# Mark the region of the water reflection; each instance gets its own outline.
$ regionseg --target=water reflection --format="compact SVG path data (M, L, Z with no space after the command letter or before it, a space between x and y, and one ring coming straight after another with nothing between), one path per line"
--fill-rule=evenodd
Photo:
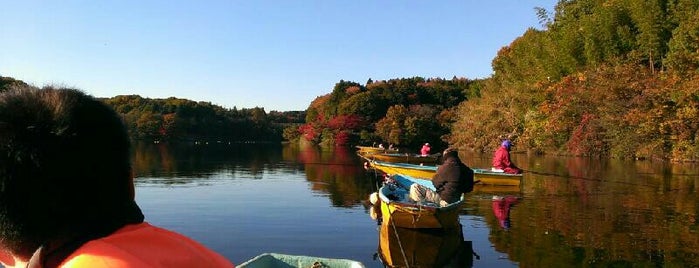
M499 196L495 195L497 196L493 196L492 207L494 216L497 218L499 224L502 229L509 230L511 226L510 214L510 210L511 210L513 206L519 202L519 198L515 196L510 195L504 196Z
M526 172L520 187L504 189L500 188L476 187L473 192L468 194L462 212L461 223L468 227L475 224L462 219L484 222L484 229L474 229L470 231L485 233L485 249L498 251L490 254L480 249L483 259L493 259L504 253L509 260L523 267L600 266L640 266L699 267L699 222L699 169L696 164L675 164L647 161L625 161L582 158L548 157L513 154L513 158ZM300 182L316 197L328 198L331 207L364 209L365 214L355 215L366 219L369 213L368 196L377 190L377 175L363 170L361 161L352 148L321 149L313 146L244 144L232 145L168 146L164 144L136 144L134 148L134 169L137 184L158 187L167 187L194 184L215 180L266 180L281 177L300 178ZM471 168L490 166L490 156L474 154L461 157ZM493 195L517 197L516 205L494 204ZM304 228L317 228L334 224L323 219L312 223L304 223ZM275 215L282 221L295 222L293 216ZM376 225L369 224L355 228L372 232ZM370 249L355 253L359 255L375 249L376 242L372 240ZM220 221L240 223L239 216ZM439 248L446 238L438 236L428 240L440 241ZM509 216L509 225L503 224L502 215ZM240 202L240 200L227 199L214 202ZM254 228L259 228L264 222L255 224Z
M175 180L161 180L152 182L165 184L180 183L187 183L208 178L222 171L233 173L240 170L255 178L259 178L261 173L267 170L267 166L281 161L281 155L277 152L282 149L280 145L264 144L169 144L135 143L133 150L133 168L136 177L141 179L154 178L179 178ZM283 168L295 168L292 164Z
M366 203L366 196L376 189L376 182L361 167L360 161L351 149L343 147L322 150L318 146L308 145L249 144L169 144L135 143L133 151L133 165L136 183L158 185L175 185L200 184L217 179L261 179L265 173L277 174L300 173L305 175L312 191L329 196L333 206L348 207Z
M396 227L388 224L383 224L380 229L378 253L378 257L385 267L473 267L474 256L478 256L473 250L472 241L464 241L461 225L455 228L441 229L417 229Z

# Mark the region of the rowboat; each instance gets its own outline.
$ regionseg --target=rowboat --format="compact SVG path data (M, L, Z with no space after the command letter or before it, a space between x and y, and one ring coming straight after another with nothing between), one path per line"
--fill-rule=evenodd
M488 185L511 186L519 186L521 183L524 174L512 174L501 172L496 172L489 169L484 169L476 168L473 169L474 173L474 180L480 180L480 184Z
M263 253L236 266L242 268L281 268L304 267L342 268L364 268L365 266L360 262L347 259L341 259L296 255L292 255L276 253Z
M431 181L427 180L414 178L403 174L392 174L390 182L385 183L378 191L378 195L380 202L380 208L382 220L382 224L387 224L398 227L409 228L452 228L459 225L458 217L463 198L458 201L443 206L428 202L415 202L409 199L408 194L411 185L417 183L434 191L435 189Z
M379 232L379 256L381 261L385 267L472 267L473 263L473 246L471 241L464 241L463 236L462 229L460 225L455 228L439 229L428 229L396 228L386 225L382 225Z
M431 180L437 170L437 165L423 165L404 163L399 163L387 162L375 160L370 160L368 164L372 167L380 170L387 174L402 174L410 176L414 178L425 179Z
M365 158L371 160L376 160L386 162L400 163L419 164L435 164L439 158L441 154L439 153L425 156L417 154L413 154L389 153L377 153L375 154L366 154L361 156Z
M355 146L358 150L356 151L360 154L366 154L385 153L398 153L398 150L378 147L366 146Z

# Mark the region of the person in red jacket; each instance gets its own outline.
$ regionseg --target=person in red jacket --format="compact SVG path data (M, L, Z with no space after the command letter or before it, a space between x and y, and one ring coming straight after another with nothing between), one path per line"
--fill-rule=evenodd
M495 151L492 162L492 170L498 172L503 172L511 174L519 174L523 171L517 167L510 159L510 154L511 142L508 140L504 140L499 148Z
M46 87L40 89L30 86L18 86L0 93L0 186L0 263L6 267L186 267L234 267L229 260L201 244L180 234L145 223L144 216L136 203L130 158L130 142L121 117L107 105L92 97L74 89Z
M420 151L421 156L428 156L430 154L431 148L429 144L430 143L425 143L422 147Z

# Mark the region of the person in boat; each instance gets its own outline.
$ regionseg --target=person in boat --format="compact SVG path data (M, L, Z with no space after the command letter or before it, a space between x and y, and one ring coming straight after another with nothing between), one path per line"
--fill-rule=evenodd
M0 93L0 197L0 263L6 267L233 267L232 263L221 255L188 237L144 222L144 215L136 203L130 157L130 141L120 115L104 103L78 90L52 87L37 88L30 86L19 86Z
M421 156L428 156L430 153L431 148L429 143L425 143L422 147L420 151Z
M462 162L458 155L458 151L448 148L443 153L443 161L432 179L432 183L436 190L434 191L416 183L411 185L409 193L410 199L416 202L426 201L445 206L460 200L463 193L467 193L473 191L474 181L474 171Z
M510 151L512 144L509 140L504 140L499 148L495 151L492 162L492 171L498 172L502 172L510 174L521 174L522 170L515 165L511 160L510 155Z

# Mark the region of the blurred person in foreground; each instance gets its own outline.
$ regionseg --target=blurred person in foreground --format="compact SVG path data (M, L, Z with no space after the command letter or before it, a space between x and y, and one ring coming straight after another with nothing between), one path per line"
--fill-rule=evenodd
M148 224L134 198L134 187L130 159L130 143L125 127L118 114L105 104L77 90L48 87L41 89L28 86L19 86L0 93L0 262L7 267L234 267L230 261L199 243L180 234Z

